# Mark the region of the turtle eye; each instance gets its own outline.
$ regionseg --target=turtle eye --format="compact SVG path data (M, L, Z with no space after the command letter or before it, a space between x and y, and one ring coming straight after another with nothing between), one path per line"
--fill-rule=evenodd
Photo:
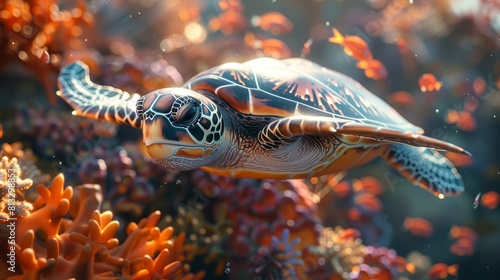
M144 97L140 97L137 102L136 105L136 113L139 119L142 120L143 118L144 108L143 110Z
M172 114L173 119L178 123L187 124L191 125L197 122L200 117L201 113L201 107L199 102L193 99L192 99L187 102L178 108L175 113Z

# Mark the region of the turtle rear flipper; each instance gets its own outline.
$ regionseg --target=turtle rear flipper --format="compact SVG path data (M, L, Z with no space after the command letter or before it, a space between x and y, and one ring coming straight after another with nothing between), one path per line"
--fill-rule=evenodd
M415 147L402 144L393 144L383 155L389 164L397 170L412 183L419 186L440 197L458 195L464 191L463 181L453 164L445 157L435 150L430 149L423 147Z
M119 89L108 86L97 85L90 80L88 65L78 61L67 66L62 69L58 79L59 90L56 94L61 97L76 111L77 115L95 119L104 120L120 124L125 124L137 128L141 128L141 121L136 112L136 104L140 97L138 94L130 94Z

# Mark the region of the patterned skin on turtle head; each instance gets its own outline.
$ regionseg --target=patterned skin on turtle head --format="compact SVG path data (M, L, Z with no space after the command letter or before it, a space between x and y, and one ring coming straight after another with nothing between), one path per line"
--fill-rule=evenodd
M204 96L184 88L167 88L152 92L142 97L137 101L136 112L142 123L143 139L149 154L162 165L175 170L190 170L205 165L216 152L223 137L224 129L221 113L213 102Z

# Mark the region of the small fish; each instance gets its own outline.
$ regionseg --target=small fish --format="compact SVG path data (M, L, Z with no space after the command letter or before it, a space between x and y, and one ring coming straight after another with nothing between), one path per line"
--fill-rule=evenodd
M379 80L383 79L387 77L387 71L384 65L378 60L373 59L371 60L364 60L360 61L355 65L359 68L364 70L365 74L365 76L374 80Z
M440 91L441 87L442 87L442 83L437 81L436 77L432 74L430 73L426 73L421 76L418 81L418 85L419 85L421 91L424 92Z
M220 9L223 11L232 10L234 10L242 12L244 9L244 7L241 1L239 0L219 0L218 4Z
M260 16L253 16L251 22L254 27L259 27L263 30L271 32L274 35L285 34L290 32L293 28L293 23L281 13L273 11L274 12L269 12L264 14Z
M409 106L413 105L414 101L413 95L405 91L398 91L396 92L395 92L390 96L388 101L391 103L400 105L405 106Z
M361 234L358 230L351 228L347 228L340 234L339 238L345 240L353 240L358 238L362 235Z
M364 177L359 180L357 180L353 183L353 187L356 192L362 191L373 194L374 195L381 195L384 191L384 190L380 183L377 179L373 177L367 176L368 177ZM357 187L357 182L361 183L361 187Z
M304 44L301 52L301 56L302 58L306 58L310 55L311 47L313 40L314 39L310 38Z
M374 213L378 212L382 210L382 203L377 196L374 195L369 193L359 193L354 197L354 201L356 205L358 205L363 209L370 212Z
M428 221L422 218L414 217L408 217L404 219L403 228L409 232L413 235L419 237L430 237L433 233L433 225Z
M428 272L428 276L433 279L440 278L440 279L444 279L448 277L449 276L457 276L458 272L458 266L457 264L449 265L442 263L436 263L429 268Z
M280 59L282 58L286 58L291 57L292 53L288 46L282 41L277 39L271 38L272 39L256 40L253 46L254 48L259 49L267 56Z
M477 208L479 205L479 201L481 196L481 192L479 192L476 196L474 200L473 206L475 210L476 208L477 210Z
M473 161L473 157L466 155L458 154L451 152L446 152L446 157L457 167L466 167L472 165Z
M477 123L475 118L472 114L471 112L465 111L460 111L458 120L456 124L458 128L462 130L467 132L471 132L475 130L477 126Z
M330 42L344 46L344 52L348 55L359 61L369 61L373 59L372 54L367 44L361 37L357 36L349 36L345 37L335 28L333 28L333 32L334 36L329 38Z
M455 225L451 227L449 235L450 235L450 238L454 239L458 239L463 238L471 240L473 242L477 241L477 235L475 231L468 227L464 226L459 226Z
M458 238L451 244L450 248L450 252L458 256L469 256L474 254L475 248L474 242L467 238Z
M483 194L480 201L481 206L482 206L490 210L496 209L499 203L500 199L500 194L495 191L491 191Z
M411 49L410 49L409 45L406 40L402 38L398 38L396 42L396 44L401 54L406 54L410 53Z
M486 82L482 77L478 77L474 80L473 85L473 90L476 95L481 95L485 92L486 88Z
M211 31L215 32L219 30L225 34L231 34L241 32L245 30L248 26L248 20L244 14L236 10L227 10L222 13L217 17L210 20L208 25Z
M453 109L449 109L445 117L445 121L450 124L455 124L459 129L467 132L471 132L475 130L477 126L477 123L475 118L470 111L457 111Z
M330 185L330 186L335 194L336 195L339 197L345 197L351 194L352 189L351 188L350 184L346 181L345 181L338 182L340 183Z

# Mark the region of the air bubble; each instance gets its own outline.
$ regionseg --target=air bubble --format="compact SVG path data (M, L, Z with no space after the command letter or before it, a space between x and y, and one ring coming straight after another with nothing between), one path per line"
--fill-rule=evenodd
M176 180L176 184L179 185L181 184L181 180Z

